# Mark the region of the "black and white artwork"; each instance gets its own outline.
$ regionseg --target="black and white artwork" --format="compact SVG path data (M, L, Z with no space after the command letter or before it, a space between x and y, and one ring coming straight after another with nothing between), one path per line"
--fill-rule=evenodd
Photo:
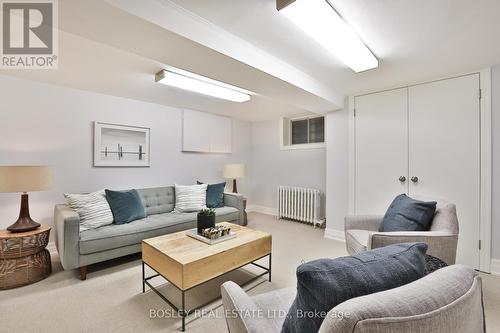
M94 167L150 167L150 128L121 125L99 122L94 122Z

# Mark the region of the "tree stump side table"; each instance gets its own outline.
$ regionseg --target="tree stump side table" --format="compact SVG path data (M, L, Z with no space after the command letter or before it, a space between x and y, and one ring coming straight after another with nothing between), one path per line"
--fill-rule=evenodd
M39 281L49 276L52 272L50 253L46 248L49 238L51 228L43 224L41 227L33 231L18 233L12 233L5 230L0 230L0 290L9 289L26 285Z

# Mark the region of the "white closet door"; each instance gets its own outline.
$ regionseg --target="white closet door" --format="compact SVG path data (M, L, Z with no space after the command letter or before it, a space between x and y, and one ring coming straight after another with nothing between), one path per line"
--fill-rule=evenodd
M418 177L418 181L410 181L409 194L445 199L456 204L460 229L457 262L479 269L479 251L478 247L480 220L480 120L479 75L466 76L409 87L409 155L410 177Z
M355 165L355 214L384 214L390 203L397 194L407 193L408 179L400 182L399 177L408 177L407 106L407 88L399 89L362 96L355 97Z

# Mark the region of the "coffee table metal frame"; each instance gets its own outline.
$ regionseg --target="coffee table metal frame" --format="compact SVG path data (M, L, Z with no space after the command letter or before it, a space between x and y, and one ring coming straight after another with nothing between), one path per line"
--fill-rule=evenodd
M183 290L172 283L164 276L158 272L144 261L142 261L142 292L145 293L146 289L146 285L152 290L180 315L182 319L182 326L181 330L185 332L185 321L189 314L221 298L217 297L193 309L189 310L185 310L185 293L190 290L219 277L224 274L229 273L251 264L264 270L264 272L253 277L249 280L242 284L242 286L248 284L265 275L268 274L268 281L271 282L272 260L272 254L269 253L250 262L244 264L215 277ZM179 308L173 304L170 300L148 281L160 276L181 292L181 307ZM259 260L268 256L268 268L254 262ZM145 266L147 266L155 272L156 274L146 277L145 274Z

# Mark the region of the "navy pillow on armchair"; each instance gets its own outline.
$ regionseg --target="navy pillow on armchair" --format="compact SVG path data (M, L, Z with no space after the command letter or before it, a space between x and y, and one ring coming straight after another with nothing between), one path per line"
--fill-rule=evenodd
M432 223L436 209L436 201L427 202L416 200L407 196L406 194L399 194L393 201L387 211L383 219L379 229L380 232L411 231L428 231Z

